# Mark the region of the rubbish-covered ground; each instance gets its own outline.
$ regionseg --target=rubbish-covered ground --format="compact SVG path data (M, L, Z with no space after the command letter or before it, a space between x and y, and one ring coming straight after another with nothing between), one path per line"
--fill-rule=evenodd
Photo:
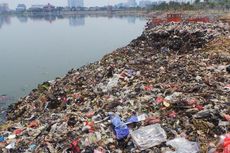
M230 147L230 93L230 39L227 25L220 23L167 23L159 26L148 26L140 37L132 41L128 46L118 49L97 62L68 72L66 76L41 84L28 95L9 108L7 122L0 127L0 145L2 152L36 152L59 153L66 152L77 153L81 152L88 153L120 153L124 152L163 153L230 153Z

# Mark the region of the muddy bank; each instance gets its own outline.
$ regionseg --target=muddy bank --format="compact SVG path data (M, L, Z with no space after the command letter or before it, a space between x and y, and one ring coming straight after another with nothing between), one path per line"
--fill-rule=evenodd
M28 95L9 108L6 123L1 126L0 141L0 146L3 152L69 152L76 153L83 152L87 153L124 152L155 152L172 153L176 151L181 153L212 152L218 151L223 153L224 146L218 144L220 137L227 139L230 128L229 119L230 111L229 107L230 95L230 52L229 45L230 39L227 25L220 23L168 23L161 25L153 26L149 23L142 35L125 47L120 48L105 56L99 61L68 72L66 76L41 84Z

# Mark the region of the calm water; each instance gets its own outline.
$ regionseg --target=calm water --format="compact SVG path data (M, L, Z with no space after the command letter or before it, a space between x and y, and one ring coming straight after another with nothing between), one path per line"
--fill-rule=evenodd
M24 96L27 94L40 83L45 81L54 79L65 74L72 68L76 68L88 63L98 60L108 53L119 47L125 46L127 44L133 39L140 35L144 27L146 21L144 18L136 17L70 17L66 18L60 17L35 17L31 18L25 17L0 17L0 96L4 94L8 96L7 99L0 99L0 105L3 105L3 102L7 102L7 104L14 102L20 97Z

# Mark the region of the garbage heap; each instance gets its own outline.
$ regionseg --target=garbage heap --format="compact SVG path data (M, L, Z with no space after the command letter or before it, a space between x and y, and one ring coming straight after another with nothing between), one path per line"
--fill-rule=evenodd
M21 99L15 104L9 107L6 123L0 126L0 147L3 152L36 152L59 153L63 152L80 153L114 153L131 152L136 153L140 152L147 153L204 153L208 152L229 153L230 143L230 97L230 40L229 33L226 29L226 25L219 23L169 23L145 29L142 35L125 47L120 48L105 56L99 61L79 68L70 70L65 77L42 83L27 96Z
M184 53L188 51L192 51L197 48L201 48L208 42L217 36L225 31L228 26L226 26L223 30L223 25L218 25L220 26L209 24L196 24L188 22L188 23L183 22L181 23L165 23L163 29L162 26L158 26L152 27L150 22L149 24L148 22L149 27L145 30L141 36L139 37L140 39L133 40L131 44L134 46L139 46L142 42L138 40L144 40L148 47L149 46L159 51L163 52L172 51L180 53L182 52Z

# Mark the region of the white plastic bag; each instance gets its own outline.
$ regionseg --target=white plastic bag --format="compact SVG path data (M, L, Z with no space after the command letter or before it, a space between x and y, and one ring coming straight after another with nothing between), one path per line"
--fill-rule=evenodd
M188 141L188 140L182 137L178 137L172 140L169 140L166 144L171 146L177 150L173 151L168 151L165 153L197 153L199 152L199 148L197 143L195 142Z
M132 138L134 143L142 150L144 150L160 144L163 142L165 142L167 137L165 132L164 129L161 128L160 124L153 124L148 126L142 127L135 131L131 132L131 136Z

